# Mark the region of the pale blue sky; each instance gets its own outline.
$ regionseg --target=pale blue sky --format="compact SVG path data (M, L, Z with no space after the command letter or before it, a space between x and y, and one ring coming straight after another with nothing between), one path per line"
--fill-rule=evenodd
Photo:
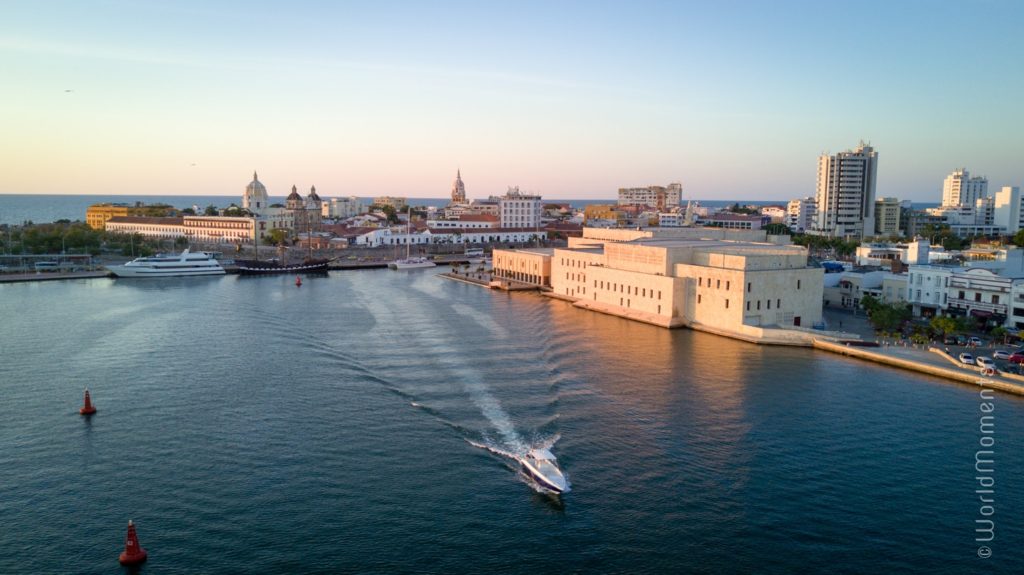
M989 177L991 188L1024 184L1024 116L1019 109L1024 86L1024 1L772 2L367 2L51 2L5 2L0 28L0 126L0 193L239 194L255 168L274 195L284 195L293 183L305 190L314 183L323 195L446 196L456 169L461 168L471 198L502 192L510 184L554 198L613 198L616 188L681 181L690 198L780 200L813 194L818 153L850 148L865 138L880 152L879 195L939 202L943 177L958 166Z

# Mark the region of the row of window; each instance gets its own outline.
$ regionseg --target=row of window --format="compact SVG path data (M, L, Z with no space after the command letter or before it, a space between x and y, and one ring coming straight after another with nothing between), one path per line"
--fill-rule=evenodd
M698 287L705 287L705 278L706 280L706 287L710 288L712 285L712 278L708 278L698 277ZM722 279L715 279L715 289L721 289L722 285ZM726 279L725 286L725 290L729 290L731 285L730 281ZM749 290L749 283L748 285L748 292Z
M594 288L607 289L613 292L622 293L655 299L655 289L640 288L635 286L630 286L623 284L594 280L593 285ZM660 289L656 291L658 301L662 299L662 293Z

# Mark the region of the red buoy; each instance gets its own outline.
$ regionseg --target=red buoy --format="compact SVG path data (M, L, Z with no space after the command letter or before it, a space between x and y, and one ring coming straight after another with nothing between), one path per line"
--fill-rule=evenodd
M91 415L97 412L96 407L92 405L88 389L86 389L84 393L84 405L79 411L81 415Z
M131 565L144 562L147 558L147 551L140 547L135 527L132 521L129 519L124 551L119 555L119 562L123 565Z
M296 276L295 283L296 286L299 287L302 285L301 277L300 276Z

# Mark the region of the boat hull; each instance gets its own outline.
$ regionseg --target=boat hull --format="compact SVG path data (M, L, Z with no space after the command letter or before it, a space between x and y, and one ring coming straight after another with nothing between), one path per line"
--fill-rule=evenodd
M416 262L397 261L388 263L388 267L393 270L403 270L410 269L429 268L436 267L436 263L429 261Z
M243 261L236 261L237 270L239 274L248 275L264 275L283 274L306 273L325 273L329 271L329 260L306 263L289 265L276 264L271 262Z
M196 269L181 269L177 270L173 269L147 268L132 268L124 266L109 266L107 269L116 276L120 278L152 278L175 277L207 276L222 275L226 273L224 269L220 267L215 267Z
M521 465L525 472L535 481L544 488L559 494L564 492L566 489L565 485L561 485L547 477L525 460L520 460Z

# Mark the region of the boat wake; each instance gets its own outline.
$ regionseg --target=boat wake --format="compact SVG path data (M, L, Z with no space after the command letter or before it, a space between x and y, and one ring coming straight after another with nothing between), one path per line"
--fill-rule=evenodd
M558 495L559 493L540 484L524 471L520 462L522 457L534 449L550 449L560 438L560 434L556 434L550 438L539 440L530 444L522 443L510 448L506 446L499 445L488 437L484 436L483 441L475 441L465 437L466 442L473 446L490 452L503 458L503 462L516 473L517 477L538 493L548 495ZM566 475L567 487L563 493L571 491L571 485Z

